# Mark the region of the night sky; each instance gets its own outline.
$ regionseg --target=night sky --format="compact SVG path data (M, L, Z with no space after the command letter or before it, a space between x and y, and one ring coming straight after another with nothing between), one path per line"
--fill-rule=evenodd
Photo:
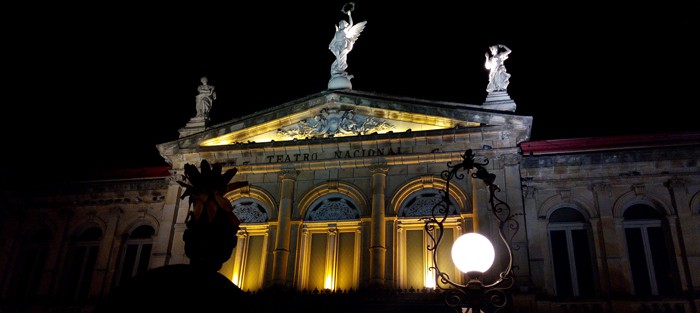
M1 168L53 171L166 165L154 145L178 139L178 131L195 113L195 94L201 76L207 76L218 92L210 116L215 124L326 90L334 57L328 49L337 22L348 17L339 11L345 1L292 2L244 4L231 2L219 7L202 4L177 5L172 2L162 6L92 5L21 8L5 11L19 22L7 24L2 37L3 110ZM482 64L489 45L504 44L513 50L505 64L511 76L508 92L517 105L516 113L534 116L531 140L539 140L700 130L696 95L698 64L695 49L699 21L690 7L665 5L621 7L567 3L560 6L541 6L475 5L467 1L430 1L413 4L409 1L355 1L354 22L369 21L347 58L354 90L431 100L479 104L486 98L487 71Z

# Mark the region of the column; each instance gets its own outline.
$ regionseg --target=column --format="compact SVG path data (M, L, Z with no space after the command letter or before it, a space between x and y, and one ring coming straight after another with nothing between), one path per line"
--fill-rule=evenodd
M609 290L610 282L608 281L608 277L606 269L608 268L604 243L603 234L602 223L600 218L590 218L589 222L590 222L596 259L596 263L598 270L599 268L598 275L600 282L601 293L604 295L609 295Z
M531 286L531 278L529 258L528 232L526 228L525 211L523 199L523 189L519 164L520 166L521 156L517 154L504 154L499 156L499 160L503 167L503 195L496 195L506 203L510 209L509 213L512 217L512 222L504 226L502 230L507 237L511 237L510 242L510 247L513 258L513 264L518 265L513 271L515 277L516 285L519 289ZM518 229L512 229L511 226L517 225ZM499 214L503 219L508 217L500 214Z
M182 235L176 238L176 232L177 218L179 213L180 196L182 189L176 182L175 175L171 175L168 179L168 187L164 205L163 206L162 213L159 217L159 228L156 235L154 248L150 262L150 268L155 268L171 264L172 251L171 250L174 246L173 241L182 241ZM184 207L185 213L189 210L189 207Z
M370 257L370 285L377 287L383 287L385 278L386 242L385 204L386 202L385 196L388 167L386 164L376 164L369 167L372 174L371 188L372 188L372 202Z
M693 206L692 204L693 200L690 196L688 188L688 182L682 179L675 178L669 180L665 184L671 197L672 202L675 209L675 215L669 216L669 223L673 240L680 280L683 292L693 292L694 286L700 282L700 250L700 246L690 237L685 234L693 234L698 220L692 212Z
M288 260L290 252L291 220L292 205L294 198L294 186L298 171L291 169L285 169L280 172L280 200L278 214L278 226L273 254L272 285L285 286L287 273Z
M90 296L99 296L105 294L110 290L104 287L111 282L111 275L115 271L109 272L110 259L116 259L117 257L113 254L112 254L115 243L115 236L119 223L120 218L123 212L120 208L110 208L109 213L104 216L106 220L106 228L103 237L101 241L95 266L95 271L90 290Z
M108 294L114 286L113 281L118 280L117 274L118 270L118 266L120 266L120 260L119 258L121 250L124 246L128 234L125 234L122 224L122 220L124 217L124 210L118 208L110 209L109 215L110 223L114 222L114 228L112 228L108 225L108 230L110 233L104 236L110 235L111 237L108 244L108 252L107 265L105 273L105 277L101 287L101 294L104 295Z
M595 244L601 248L596 247L596 252L602 249L601 253L596 255L601 285L608 284L600 287L603 292L607 291L611 294L619 294L630 293L632 288L631 279L627 273L631 273L626 261L625 233L621 217L615 217L613 211L614 203L612 200L612 186L606 183L596 183L591 186L591 191L600 215L599 226L599 239Z
M184 245L184 233L187 229L186 221L190 210L190 201L189 196L181 200L180 196L185 190L178 184L169 185L166 197L166 203L163 209L163 214L169 216L166 218L171 218L172 227L169 227L167 234L169 237L168 241L169 249L167 256L166 265L181 264L189 264L190 260L186 255Z
M52 239L46 259L45 271L38 286L37 295L40 297L45 296L49 297L53 295L60 295L61 291L57 283L66 265L65 262L71 252L71 240L70 236L74 230L69 228L75 213L69 209L64 209L58 210L58 216L42 216L42 218L53 218L56 223L57 227L55 234L56 236Z

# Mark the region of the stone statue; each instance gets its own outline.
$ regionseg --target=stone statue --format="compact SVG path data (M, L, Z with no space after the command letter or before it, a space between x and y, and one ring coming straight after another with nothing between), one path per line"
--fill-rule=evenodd
M487 92L501 91L505 91L509 83L510 74L506 72L506 69L504 63L511 51L509 48L501 44L489 46L490 52L485 54L485 68L489 70L489 82L486 89Z
M336 31L332 40L329 45L329 50L335 55L336 59L331 66L331 79L329 82L329 89L335 89L350 88L351 86L349 81L353 76L344 71L348 68L347 59L347 55L352 49L355 42L365 27L367 20L354 25L351 13L354 9L354 2L349 2L344 5L341 11L348 15L348 21L342 20L335 27Z
M208 119L210 110L212 109L213 102L216 98L216 94L214 90L215 87L212 85L209 86L207 76L200 78L201 84L197 89L199 93L196 97L196 104L197 118Z

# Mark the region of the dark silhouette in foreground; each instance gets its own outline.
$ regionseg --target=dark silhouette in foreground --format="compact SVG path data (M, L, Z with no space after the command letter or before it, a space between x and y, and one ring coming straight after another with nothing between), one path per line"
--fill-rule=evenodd
M99 303L93 313L122 312L182 312L186 310L193 312L248 312L249 296L227 278L218 272L224 262L229 259L236 244L236 234L239 229L240 220L234 215L232 204L223 196L228 192L246 186L247 182L228 183L238 171L234 167L223 173L221 164L210 165L206 160L201 160L201 173L195 165L185 164L183 180L177 182L186 189L180 198L189 197L190 209L186 221L187 228L184 233L185 253L190 260L190 264L168 265L152 269L121 284Z

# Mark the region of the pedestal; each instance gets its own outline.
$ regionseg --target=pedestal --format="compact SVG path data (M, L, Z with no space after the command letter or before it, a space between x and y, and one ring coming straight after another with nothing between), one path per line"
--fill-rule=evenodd
M352 85L349 77L341 76L337 76L332 78L331 78L329 82L328 83L328 89L330 90L343 89L352 89Z
M204 131L207 125L208 119L203 117L192 117L184 128L179 129L180 138Z
M489 92L484 103L481 105L485 108L494 110L505 111L510 111L514 112L516 109L516 105L514 101L510 97L506 91L497 91L493 92Z

